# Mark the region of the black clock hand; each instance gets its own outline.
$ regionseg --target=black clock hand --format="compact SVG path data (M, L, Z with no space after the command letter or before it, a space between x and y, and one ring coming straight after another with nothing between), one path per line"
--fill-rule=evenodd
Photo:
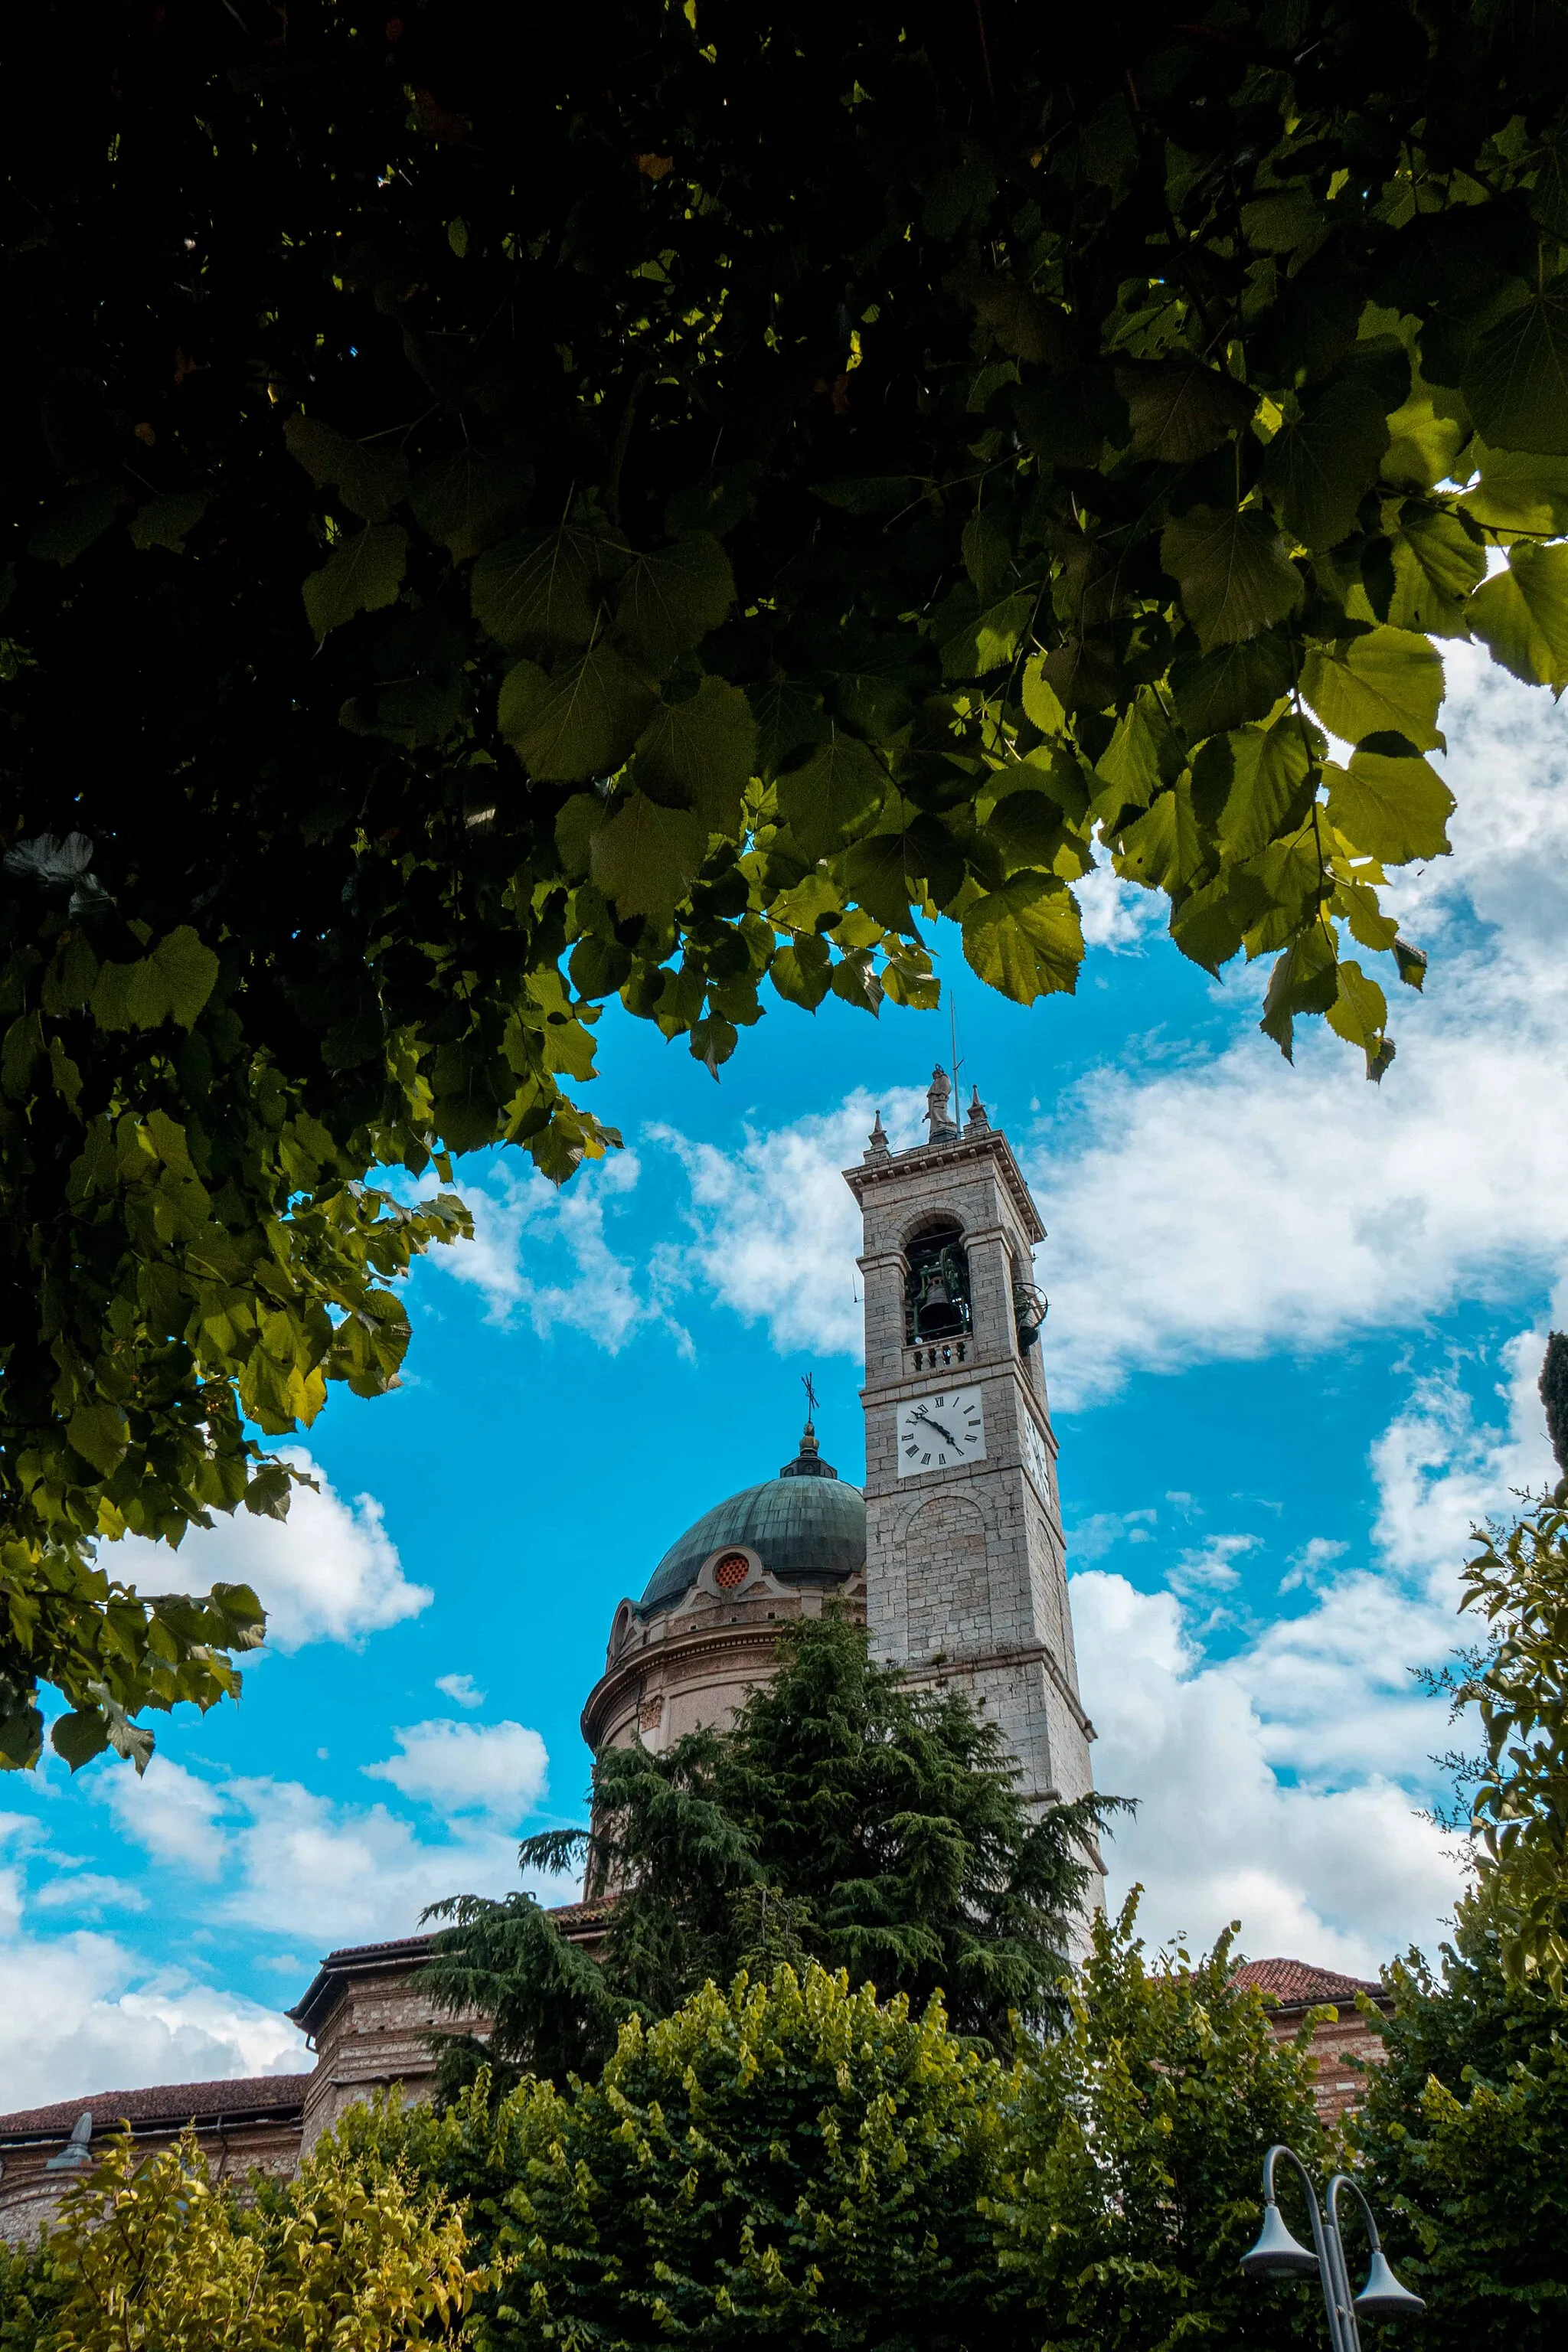
M956 1447L958 1443L942 1425L935 1422L933 1418L922 1410L917 1412L914 1420L922 1421L939 1433L946 1444Z

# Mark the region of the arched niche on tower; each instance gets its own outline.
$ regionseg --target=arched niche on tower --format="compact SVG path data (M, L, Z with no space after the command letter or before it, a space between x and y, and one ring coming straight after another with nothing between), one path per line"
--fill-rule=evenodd
M906 1342L911 1344L966 1338L973 1329L972 1286L963 1223L954 1214L933 1213L921 1216L903 1237Z

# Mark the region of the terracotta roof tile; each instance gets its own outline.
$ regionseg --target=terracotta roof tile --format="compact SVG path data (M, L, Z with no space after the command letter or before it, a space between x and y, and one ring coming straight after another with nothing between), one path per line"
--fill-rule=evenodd
M1374 1981L1358 1979L1329 1969L1292 1958L1276 1957L1244 1962L1236 1971L1236 1981L1275 1996L1282 2007L1309 2006L1321 2001L1352 2004L1358 1992L1380 1997L1382 1988Z
M165 2125L178 2128L189 2121L212 2122L219 2117L275 2112L282 2117L301 2106L308 2074L295 2074L86 2094L41 2106L0 2116L0 2137L50 2134L66 2137L84 2109L93 2113L95 2136L115 2130L122 2120L135 2126Z

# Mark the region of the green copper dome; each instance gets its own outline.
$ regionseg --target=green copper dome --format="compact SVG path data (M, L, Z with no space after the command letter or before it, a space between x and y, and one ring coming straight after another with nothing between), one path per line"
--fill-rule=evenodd
M864 1567L866 1559L866 1507L861 1491L844 1482L818 1457L815 1435L808 1427L800 1455L776 1476L743 1490L710 1509L673 1544L658 1565L638 1606L644 1614L675 1604L693 1586L705 1560L727 1545L745 1546L756 1553L765 1569L784 1582L821 1587L841 1584Z

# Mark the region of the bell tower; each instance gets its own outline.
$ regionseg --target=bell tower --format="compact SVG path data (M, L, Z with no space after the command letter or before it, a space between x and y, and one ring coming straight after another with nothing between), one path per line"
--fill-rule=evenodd
M873 1654L922 1684L959 1683L1004 1733L1021 1769L1020 1792L1034 1808L1086 1794L1093 1785L1089 1749L1094 1734L1079 1698L1051 1423L1038 1341L1046 1304L1033 1286L1031 1249L1045 1231L1007 1141L974 1097L962 1129L951 1111L947 1074L937 1069L928 1097L928 1140L895 1154L878 1118L860 1165L844 1172L862 1212L864 1236L867 1609Z

